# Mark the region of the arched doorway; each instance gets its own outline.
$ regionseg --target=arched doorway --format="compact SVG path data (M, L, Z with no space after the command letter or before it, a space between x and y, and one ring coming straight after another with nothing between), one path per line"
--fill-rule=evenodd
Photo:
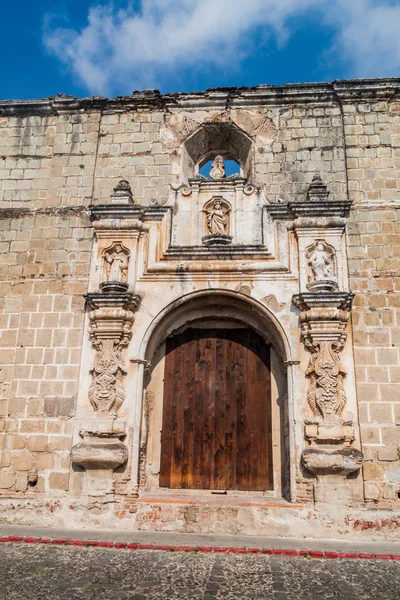
M187 491L200 490L233 493L255 492L290 499L289 429L287 383L285 361L290 359L285 333L273 315L260 303L237 292L210 290L191 294L169 306L157 318L144 341L146 359L150 364L144 383L144 399L142 417L140 459L140 488L143 493L178 489Z
M160 471L160 487L179 489L196 489L259 491L273 490L270 354L270 349L261 336L249 328L239 327L226 328L216 321L214 328L188 328L182 333L169 336L166 341Z

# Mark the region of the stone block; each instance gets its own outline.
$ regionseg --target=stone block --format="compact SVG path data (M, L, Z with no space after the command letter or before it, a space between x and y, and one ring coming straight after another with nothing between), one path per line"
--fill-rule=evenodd
M69 476L68 472L51 472L49 478L49 489L53 489L68 491L68 484Z
M365 499L367 500L371 500L378 501L380 498L382 494L383 490L383 486L376 483L366 482L364 484L364 491Z
M400 459L399 461L393 462L388 466L388 478L391 483L400 484Z
M24 454L13 456L12 463L13 461L13 466L16 471L28 471L32 469L33 465L33 459L32 455L27 452L22 453Z
M370 405L370 422L380 424L387 423L391 423L393 419L392 404L374 403Z
M399 451L399 447L397 446L386 446L388 447L381 448L378 453L378 457L380 461L394 461L399 460L400 456Z
M7 471L1 470L0 473L0 489L9 489L13 487L16 479L15 474L13 471Z
M15 490L18 492L24 492L27 490L28 484L28 472L20 472L16 474L15 483Z
M72 441L71 436L59 436L53 435L55 436L50 436L48 445L48 449L50 452L57 451L68 451L71 449Z
M48 440L48 436L40 435L35 435L33 436L28 436L27 443L27 447L28 451L35 452L44 452L47 450Z
M400 430L398 427L394 426L392 427L382 427L382 442L385 446L400 445Z
M383 479L385 472L385 470L383 466L379 464L373 464L375 463L366 462L363 467L364 479L366 480Z
M49 417L72 417L75 413L75 406L76 398L74 397L61 398L51 397L46 397L44 403L44 414Z

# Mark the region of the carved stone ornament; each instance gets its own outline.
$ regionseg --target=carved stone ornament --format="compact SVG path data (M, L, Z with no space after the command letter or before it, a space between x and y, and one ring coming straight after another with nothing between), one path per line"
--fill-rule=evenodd
M222 179L226 177L226 174L224 160L222 156L218 155L219 156L216 156L212 164L212 167L210 173L210 178L215 180L218 179Z
M345 329L350 315L353 294L342 292L320 292L318 293L306 293L294 296L293 301L300 311L301 338L305 346L311 353L306 375L309 381L307 400L313 416L305 421L305 436L311 447L303 451L302 462L305 467L316 475L346 475L360 468L363 461L362 453L358 449L348 447L356 440L351 415L345 416L346 396L344 383L345 371L341 363L340 354L345 344L347 336Z
M308 403L315 417L315 422L329 424L343 422L340 418L346 403L346 399L343 381L345 373L340 360L340 352L343 348L347 337L345 330L350 314L353 293L330 292L317 294L305 293L294 297L294 302L301 310L299 317L301 328L301 338L306 347L311 353L306 375L309 379L309 387L307 397Z
M323 240L316 240L314 244L307 249L306 256L310 270L309 273L309 281L335 281L336 277L336 263L335 250Z
M131 293L102 293L88 294L86 298L91 309L89 314L90 324L90 336L96 351L93 367L91 371L92 379L89 391L89 400L95 412L102 413L116 414L124 402L125 394L123 378L126 373L123 351L128 344L131 337L131 329L134 319L133 309L139 304L139 298Z
M114 189L110 199L113 204L133 204L133 196L131 188L129 182L125 180L120 180Z
M315 201L324 202L328 201L329 193L327 187L323 182L321 178L319 173L316 173L313 178L308 190L307 197L307 201Z
M230 208L227 202L225 202L221 197L216 197L206 204L203 210L206 216L207 226L208 232L213 235L228 235L229 231L229 218Z
M80 441L74 445L71 451L71 459L74 464L84 469L86 473L82 483L82 493L91 496L103 496L114 493L113 471L127 462L129 454L127 446L123 441L126 436L124 428L120 428L115 418L108 417L98 417L92 422L92 426L85 427L79 431Z
M309 379L309 387L307 397L308 403L316 419L321 419L323 423L331 424L340 422L340 416L346 404L346 398L343 381L345 374L340 360L339 353L342 348L342 344L329 341L313 342L306 340L305 342L308 348L312 353L306 373Z
M103 251L104 272L106 282L111 282L128 283L128 268L130 256L129 250L122 245L122 243L117 241Z
M126 445L120 440L126 436L112 431L105 434L99 434L95 432L80 431L80 435L84 440L75 445L72 450L72 458L74 463L88 470L95 469L108 469L113 470L127 461L128 457L128 451Z

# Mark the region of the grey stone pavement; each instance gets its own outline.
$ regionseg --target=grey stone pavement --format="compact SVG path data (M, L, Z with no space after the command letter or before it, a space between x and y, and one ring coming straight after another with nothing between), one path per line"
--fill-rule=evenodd
M400 599L400 565L399 561L346 559L325 560L258 554L227 554L113 549L16 543L0 543L0 598L6 600L73 600L77 599L100 600L183 600L187 599L216 600L222 599L253 600L269 599L276 600L349 600Z
M0 547L0 599L65 600L83 599L110 600L159 600L190 599L213 600L225 599L322 600L370 600L377 599L400 600L400 560L321 559L261 554L224 554L193 552L181 552L64 546L1 542ZM0 537L12 536L51 539L64 539L121 542L162 545L312 550L400 555L400 543L339 540L329 540L203 535L127 531L56 529L0 525Z

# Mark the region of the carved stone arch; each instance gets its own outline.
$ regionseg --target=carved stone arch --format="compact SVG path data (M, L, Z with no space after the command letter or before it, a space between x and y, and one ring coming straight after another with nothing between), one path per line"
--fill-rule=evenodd
M186 180L198 174L199 169L208 161L220 155L226 160L235 160L240 166L240 175L251 180L252 160L252 148L253 144L251 139L245 132L232 122L221 122L203 123L200 128L191 135L183 144L183 173Z
M139 352L140 359L150 363L154 352L160 342L179 326L192 320L192 313L205 312L209 317L212 313L218 316L222 314L229 317L235 314L237 319L256 330L262 337L269 337L276 349L282 362L292 362L293 358L290 343L285 329L274 314L263 304L257 300L235 291L218 289L207 290L194 292L184 295L164 308L154 319L144 335Z
M158 490L161 452L161 436L166 375L166 353L171 337L183 335L187 332L204 329L253 331L254 335L264 339L271 353L271 394L273 457L273 490L269 493L291 499L290 487L294 476L290 462L291 448L293 448L293 428L289 425L293 421L290 377L287 373L285 366L286 361L290 361L291 354L286 333L273 314L261 303L240 293L217 289L192 293L177 300L164 309L153 321L143 339L140 353L148 366L144 380L141 438L140 447L140 488L150 491Z

